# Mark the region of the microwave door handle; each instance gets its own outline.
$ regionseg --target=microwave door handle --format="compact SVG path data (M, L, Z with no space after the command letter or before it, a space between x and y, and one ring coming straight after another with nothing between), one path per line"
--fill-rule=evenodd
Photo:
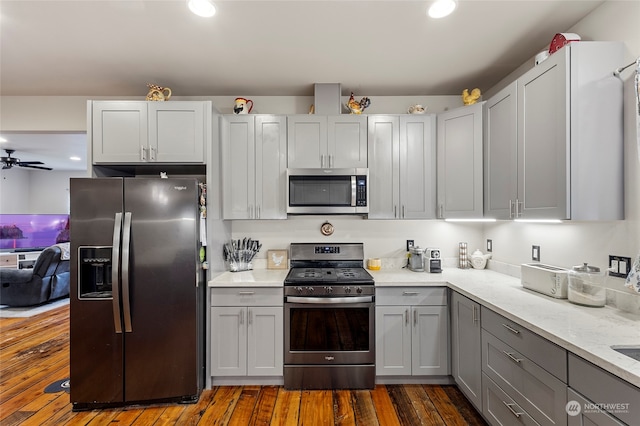
M121 233L122 227L122 213L120 212L115 213L115 218L112 242L112 279L112 305L115 333L120 335L122 332L122 327L120 305L120 284L119 277Z
M356 176L352 174L351 179L351 206L354 207L356 206L356 197L357 191L356 180Z

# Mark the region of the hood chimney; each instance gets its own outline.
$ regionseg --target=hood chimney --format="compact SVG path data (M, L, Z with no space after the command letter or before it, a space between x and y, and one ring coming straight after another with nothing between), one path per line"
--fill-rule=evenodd
M314 104L315 114L322 115L340 115L342 110L341 105L341 83L316 83L314 86Z

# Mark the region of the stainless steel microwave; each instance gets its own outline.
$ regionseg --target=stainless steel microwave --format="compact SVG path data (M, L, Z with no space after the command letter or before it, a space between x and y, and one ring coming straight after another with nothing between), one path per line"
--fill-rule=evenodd
M307 168L303 169L287 169L287 214L351 214L366 215L369 211L368 198L369 194L368 181L368 168L320 169Z

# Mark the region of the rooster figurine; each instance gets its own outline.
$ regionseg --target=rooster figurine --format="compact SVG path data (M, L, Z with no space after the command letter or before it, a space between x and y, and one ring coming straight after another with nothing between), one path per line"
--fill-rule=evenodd
M361 114L366 108L370 106L371 102L368 97L363 97L359 102L355 100L353 91L346 105L349 110L350 110L351 114Z
M481 96L481 92L479 88L475 88L469 93L468 89L464 89L462 93L462 98L464 105L470 105L474 104L479 100Z

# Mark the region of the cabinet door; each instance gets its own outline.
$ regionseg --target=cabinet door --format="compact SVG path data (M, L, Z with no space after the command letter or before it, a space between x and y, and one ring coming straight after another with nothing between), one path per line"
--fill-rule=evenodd
M327 139L328 167L333 168L366 168L368 163L367 156L367 117L360 115L341 115L339 116L328 116L328 132Z
M574 391L570 387L567 390L568 399L567 408L568 416L567 426L621 426L625 425L606 412L595 409L585 409L588 403L590 407L594 407L597 405L586 399Z
M247 308L241 307L211 307L211 372L212 376L245 376L247 373L247 327L246 322Z
M448 319L448 312L446 306L413 306L412 311L413 330L412 343L412 375L440 375L445 376L449 374Z
M167 162L177 162L204 163L205 122L205 102L171 102L149 102L149 156L148 161Z
M283 307L248 307L248 345L247 372L249 376L283 376Z
M259 115L255 117L255 171L256 175L255 186L255 210L254 219L286 219L286 152L287 146L286 117L282 116Z
M437 180L438 218L483 218L483 126L483 118L484 102L441 113L437 118L437 164L438 176Z
M255 136L254 117L247 115L226 115L221 117L223 190L223 219L252 219L255 207Z
M406 115L400 117L400 209L399 216L404 219L424 219L435 218L436 208L436 119L435 115Z
M368 116L368 153L369 175L369 219L391 219L398 218L399 198L399 157L400 153L399 144L399 116Z
M389 375L411 375L411 340L412 336L411 329L411 308L408 306L376 306L376 375L382 376Z
M517 137L517 82L515 81L487 101L484 128L485 133L484 142L484 200L485 216L497 219L514 219L514 209L518 194L518 187L517 182L518 176Z
M327 116L305 115L293 115L287 117L287 128L288 142L287 153L288 157L287 164L287 168L327 168L329 161L327 151Z
M93 101L92 106L92 155L94 164L105 163L138 163L148 160L148 115L147 108L148 102L134 101Z
M523 218L548 218L569 219L568 186L569 159L568 152L569 130L568 121L569 117L568 90L567 84L568 76L568 49L562 49L518 79L518 210Z
M481 341L480 308L479 304L463 296L456 292L452 292L451 313L451 349L452 375L459 388L478 410L482 411L481 354Z

